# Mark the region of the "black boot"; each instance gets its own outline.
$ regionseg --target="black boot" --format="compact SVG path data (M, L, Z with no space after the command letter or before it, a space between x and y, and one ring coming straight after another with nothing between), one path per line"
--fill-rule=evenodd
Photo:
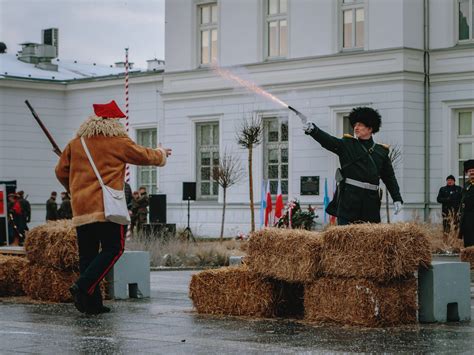
M82 292L77 285L77 284L74 283L69 289L70 292L73 297L74 301L74 304L76 308L79 312L84 313L86 310L86 297L87 295Z
M88 302L86 312L88 314L95 314L108 313L112 310L110 308L103 305L102 295L101 294L100 288L98 285L95 289L93 295L88 298Z

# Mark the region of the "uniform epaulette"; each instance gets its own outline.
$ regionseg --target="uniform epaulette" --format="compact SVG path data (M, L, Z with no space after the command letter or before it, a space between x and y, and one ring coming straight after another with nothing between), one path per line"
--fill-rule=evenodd
M383 147L387 149L388 151L390 149L390 145L381 143L377 143L379 144Z
M351 135L349 134L344 134L343 137L344 138L355 138Z

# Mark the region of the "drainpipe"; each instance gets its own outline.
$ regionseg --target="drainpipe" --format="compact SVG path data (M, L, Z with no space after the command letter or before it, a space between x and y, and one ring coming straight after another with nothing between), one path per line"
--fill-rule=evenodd
M430 76L430 64L429 41L429 0L424 0L424 16L423 20L424 26L424 100L424 181L424 222L428 221L429 217L430 191Z

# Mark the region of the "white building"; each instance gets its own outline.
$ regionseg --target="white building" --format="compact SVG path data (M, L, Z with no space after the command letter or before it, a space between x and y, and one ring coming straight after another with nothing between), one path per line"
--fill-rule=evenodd
M239 154L246 167L246 152L236 145L235 133L244 117L257 116L263 118L266 139L254 152L254 191L257 217L262 179L270 179L273 189L280 178L287 198L297 198L304 204L317 205L320 218L326 177L331 191L337 158L303 133L299 119L262 98L234 88L231 83L217 76L208 65L215 58L223 66L239 66L244 75L306 114L321 128L335 135L342 135L349 128L343 117L355 106L368 105L379 110L383 120L381 132L374 137L380 142L398 145L404 154L396 172L405 204L401 218L408 220L429 213L434 217L440 212L435 196L451 172L461 178L460 163L473 157L474 67L473 0L240 0L197 1L193 0L166 1L165 73L141 72L133 76L130 84L132 137L150 137L173 149L173 155L165 169L134 171L133 187L146 182L168 197L168 221L183 226L186 222L186 206L182 199L182 181L197 181L199 199L192 204L191 226L195 234L216 236L219 231L222 194L208 178L216 156L225 150ZM63 146L72 135L74 130L90 112L91 104L113 98L123 105L123 78L104 77L61 81L57 80L18 79L5 74L0 81L2 123L0 180L17 179L21 188L29 193L38 212L37 222L42 218L42 207L51 189L58 188L53 176L54 156L24 107L23 100L27 96ZM244 180L229 189L226 235L249 231L248 182ZM319 195L301 195L300 177L320 176Z

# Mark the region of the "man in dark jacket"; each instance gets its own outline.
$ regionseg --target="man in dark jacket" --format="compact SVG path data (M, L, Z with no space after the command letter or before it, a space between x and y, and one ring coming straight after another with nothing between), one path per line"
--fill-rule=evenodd
M23 217L24 215L26 230L28 230L28 228L26 225L28 223L30 223L31 219L31 206L29 202L24 196L24 191L18 191L17 193L19 197L18 200L21 206L23 213Z
M139 189L139 196L137 200L136 199L137 209L137 218L136 220L137 232L140 232L143 226L143 225L147 223L148 211L149 199L147 194L146 187L142 186Z
M461 205L460 210L460 236L464 241L464 247L474 246L474 160L469 160L464 162L464 173L467 173L468 179L465 183L462 193Z
M57 193L56 191L52 191L51 194L50 198L47 200L46 205L46 221L53 221L58 219L58 209L56 201Z
M62 192L61 195L62 202L58 211L58 218L61 219L72 219L73 216L72 211L71 203L69 195L67 192Z
M449 175L446 179L446 186L441 187L437 198L437 202L442 204L443 230L446 234L450 232L450 226L456 227L458 224L458 215L462 194L462 187L455 185L455 178L453 175Z
M374 143L372 135L378 132L381 125L381 117L377 111L368 107L357 107L352 110L349 116L350 122L354 130L355 136L347 135L340 139L328 134L311 122L306 123L304 127L306 133L320 143L322 147L338 155L341 167L338 174L338 189L335 197L326 210L330 214L338 217L338 224L342 225L351 223L364 222L380 223L380 214L381 196L379 186L380 179L384 182L394 202L395 214L399 213L403 202L390 158L388 145Z

